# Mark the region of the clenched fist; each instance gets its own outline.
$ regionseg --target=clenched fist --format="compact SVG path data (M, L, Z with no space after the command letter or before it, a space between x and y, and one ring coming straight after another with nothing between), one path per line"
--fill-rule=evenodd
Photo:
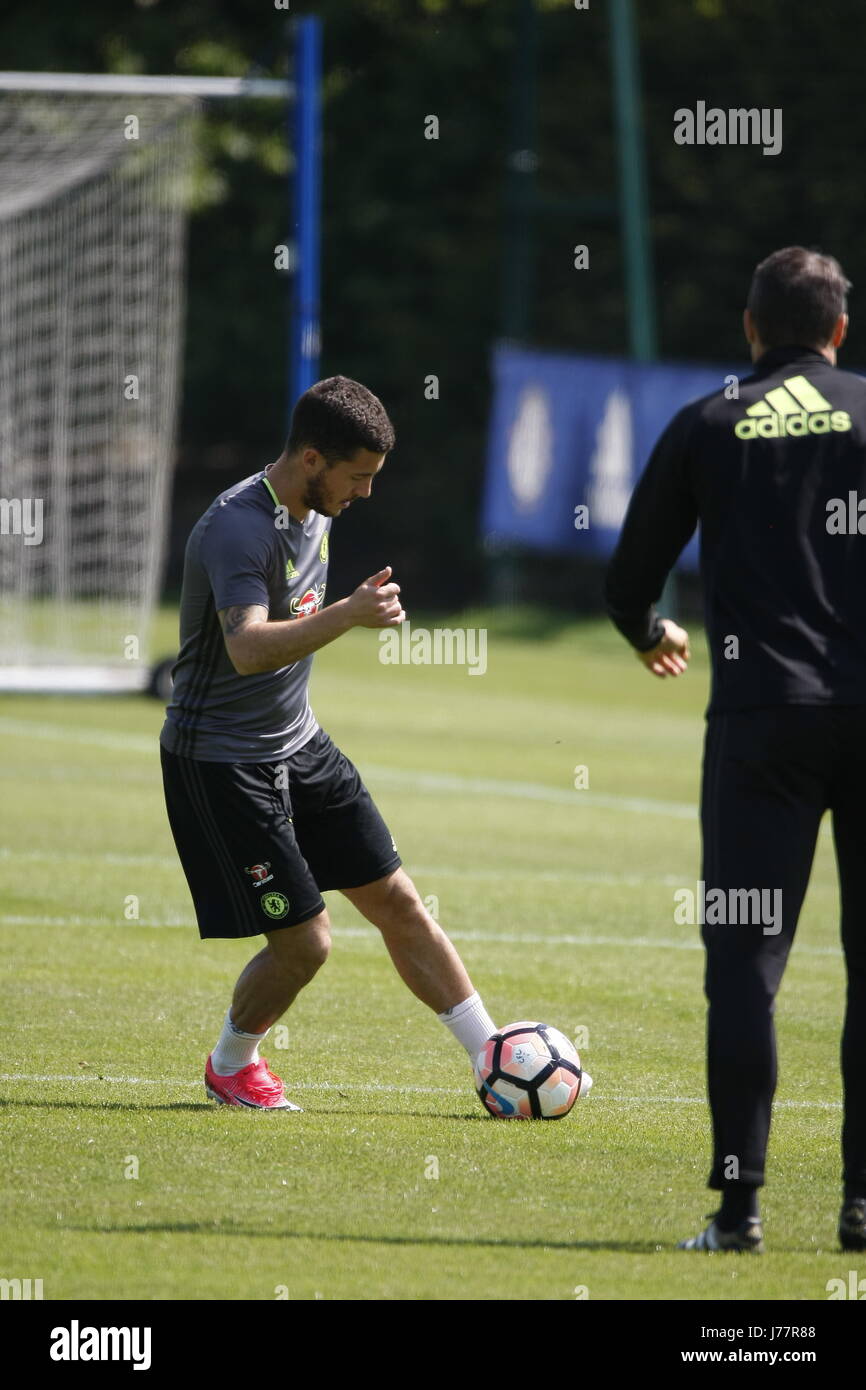
M346 601L353 625L371 628L381 628L398 625L403 622L406 616L399 599L400 588L399 584L387 582L392 572L389 566L362 582Z

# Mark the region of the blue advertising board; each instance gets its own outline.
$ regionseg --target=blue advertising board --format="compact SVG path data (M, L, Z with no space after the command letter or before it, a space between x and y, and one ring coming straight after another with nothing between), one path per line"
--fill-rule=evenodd
M726 375L746 376L750 368L637 363L625 360L543 353L499 345L493 359L494 388L481 533L489 547L514 543L540 550L606 558L613 550L631 493L657 439L677 411L689 401L724 388ZM687 570L698 568L698 544L695 536L683 553L679 565Z

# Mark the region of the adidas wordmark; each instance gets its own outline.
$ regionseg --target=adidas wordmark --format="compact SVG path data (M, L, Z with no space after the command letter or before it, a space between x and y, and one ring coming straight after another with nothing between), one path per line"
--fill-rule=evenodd
M746 408L746 418L737 422L733 429L738 439L793 437L850 431L852 427L850 415L845 410L834 410L832 406L805 376L799 375L785 380L784 384L769 390L763 398Z

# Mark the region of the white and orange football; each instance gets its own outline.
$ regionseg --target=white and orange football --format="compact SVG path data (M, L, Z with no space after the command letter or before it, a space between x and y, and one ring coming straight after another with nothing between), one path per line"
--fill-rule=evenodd
M568 1114L578 1099L589 1091L593 1081L582 1068L576 1048L564 1034L552 1026L540 1022L520 1021L503 1028L489 1038L479 1053L474 1066L475 1082L479 1097L490 1114L498 1118L517 1119L558 1119Z

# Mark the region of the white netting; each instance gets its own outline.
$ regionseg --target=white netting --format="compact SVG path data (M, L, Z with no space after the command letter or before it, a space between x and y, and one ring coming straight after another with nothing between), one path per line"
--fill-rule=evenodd
M195 103L191 98L2 92L0 96L0 688L21 684L26 672L72 686L101 669L106 686L142 683L148 656L148 629L160 582L180 374L186 209Z

